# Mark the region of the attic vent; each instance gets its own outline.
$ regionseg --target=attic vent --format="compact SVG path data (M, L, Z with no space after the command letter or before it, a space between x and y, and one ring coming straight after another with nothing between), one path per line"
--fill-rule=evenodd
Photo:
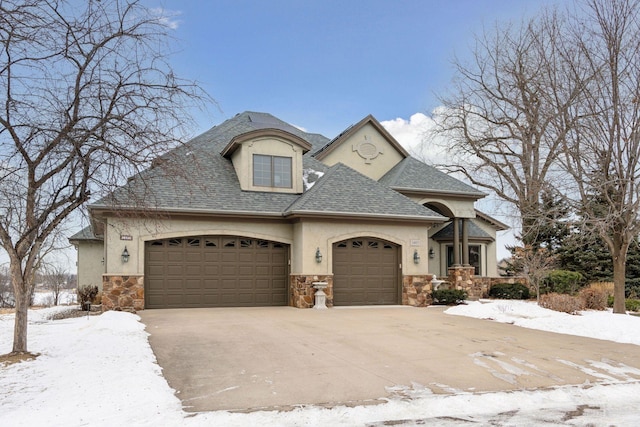
M383 154L383 148L379 147L372 141L368 140L366 135L363 140L357 143L352 146L352 151L357 152L360 157L364 159L366 164L370 164L373 159L377 158L379 154Z

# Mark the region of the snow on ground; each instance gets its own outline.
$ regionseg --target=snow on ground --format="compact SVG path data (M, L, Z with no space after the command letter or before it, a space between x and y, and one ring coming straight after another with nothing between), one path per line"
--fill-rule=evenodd
M52 291L40 290L36 290L34 294L34 298L33 303L36 306L52 306L54 301L54 296ZM58 305L64 305L75 304L77 300L77 294L75 290L64 289L60 291L58 301Z
M244 414L221 411L193 414L183 412L180 402L163 377L148 342L148 336L137 315L111 311L100 315L51 321L50 316L69 307L54 307L29 312L29 349L41 355L35 360L0 367L0 425L15 426L156 426L243 426L247 425L284 426L337 426L430 425L447 426L492 425L496 426L639 425L640 385L637 381L614 381L541 390L474 394L464 391L453 395L436 395L418 384L398 385L395 390L405 389L407 398L395 398L378 405L327 408L307 406L288 411L263 411ZM603 312L584 312L577 317L538 308L535 304L515 301L473 302L448 309L446 313L494 320L531 328L588 336L640 345L640 318ZM0 355L11 351L14 315L0 315Z

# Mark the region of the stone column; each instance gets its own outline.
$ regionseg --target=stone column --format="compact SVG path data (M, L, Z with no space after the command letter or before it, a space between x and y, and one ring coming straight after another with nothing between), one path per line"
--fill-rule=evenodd
M312 275L308 276L304 275L290 275L289 301L289 305L298 308L311 308L314 306L315 294L316 290L313 284L315 282L327 282L327 286L324 290L326 307L333 307L333 276L327 275Z

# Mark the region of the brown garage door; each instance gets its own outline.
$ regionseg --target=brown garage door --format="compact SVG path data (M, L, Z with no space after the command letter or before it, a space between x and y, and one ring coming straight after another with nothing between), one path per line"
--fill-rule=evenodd
M260 306L279 306L287 304L288 274L288 245L276 242L242 237L224 236L199 236L158 240L145 243L145 308L223 307Z
M333 286L334 298L334 305L372 305L399 304L399 246L388 242L371 238L355 238L333 244L333 262L334 282Z

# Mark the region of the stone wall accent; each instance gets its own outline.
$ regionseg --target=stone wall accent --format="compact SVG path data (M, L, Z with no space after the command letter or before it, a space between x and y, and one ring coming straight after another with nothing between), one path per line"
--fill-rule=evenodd
M326 307L333 307L333 275L290 275L290 286L289 305L298 308L313 308L314 304L314 299L316 290L313 286L313 282L327 282L329 286L323 291L326 295Z
M144 309L144 276L103 275L102 302L102 311L112 310L133 312Z
M466 291L468 295L468 299L472 300L480 298L480 290L475 288L474 283L474 267L470 266L457 266L448 268L448 281L452 289L462 290Z
M458 289L466 291L468 300L477 300L481 298L488 298L491 287L497 284L506 283L520 283L528 287L526 279L518 277L486 277L474 276L474 267L461 267L453 267L449 268L449 275L448 279L453 289Z
M433 302L431 294L432 290L432 285L431 281L434 276L432 275L414 275L416 276L405 275L403 277L402 290L402 305L407 305L417 307L425 307L429 305Z

